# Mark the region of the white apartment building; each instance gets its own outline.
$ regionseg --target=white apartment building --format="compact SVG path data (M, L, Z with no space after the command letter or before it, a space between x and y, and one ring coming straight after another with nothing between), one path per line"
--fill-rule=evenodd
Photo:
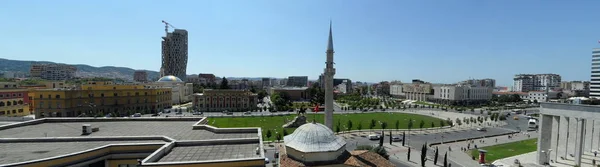
M468 85L440 85L438 86L434 86L434 91L433 100L439 103L450 104L472 104L481 103L489 101L492 97L493 88L489 87L476 87Z
M335 90L336 91L343 94L346 94L348 89L347 90L347 86L346 82L342 82L344 83L339 84L334 88Z
M558 98L558 94L561 92L557 92L553 91L547 93L544 91L530 91L527 96L522 96L521 98L525 100L529 100L532 102L536 102L534 101L541 102L546 102L547 99L554 99Z
M517 74L514 78L514 83L513 90L515 91L522 92L537 91L541 91L546 90L546 86L547 87L551 89L560 87L561 80L561 76L557 74Z
M600 48L594 48L592 52L592 62L591 71L590 88L589 97L594 98L600 98Z
M177 77L183 80L186 80L186 72L188 57L188 31L181 29L175 29L172 33L167 33L165 37L163 37L162 46L162 64L160 70L160 76L162 77L172 75Z
M489 87L493 88L496 86L496 82L495 79L491 79L488 78L484 79L471 79L463 81L462 81L456 84L463 85L470 85L476 87Z

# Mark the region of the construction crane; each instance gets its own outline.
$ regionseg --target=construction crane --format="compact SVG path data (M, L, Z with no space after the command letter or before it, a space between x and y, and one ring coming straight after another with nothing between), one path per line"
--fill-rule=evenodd
M165 33L168 34L168 28L169 26L173 28L174 29L176 29L176 27L175 27L171 24L163 20L162 19L162 23L166 24L165 25Z

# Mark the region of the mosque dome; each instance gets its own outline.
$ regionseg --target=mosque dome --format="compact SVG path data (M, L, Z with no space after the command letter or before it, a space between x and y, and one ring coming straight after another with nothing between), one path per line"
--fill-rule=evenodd
M181 79L172 75L168 75L168 76L161 77L157 82L184 82Z
M317 123L306 123L296 129L293 133L289 135L284 137L284 140L286 147L289 147L301 152L305 153L314 152L326 152L337 151L341 148L345 148L346 142L342 138L335 135L334 132L324 125Z

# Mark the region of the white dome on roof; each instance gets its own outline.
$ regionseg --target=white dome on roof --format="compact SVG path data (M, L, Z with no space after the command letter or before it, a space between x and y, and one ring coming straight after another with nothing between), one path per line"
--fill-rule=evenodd
M292 134L291 134L284 137L284 142L286 147L290 147L298 151L306 153L309 152L328 152L340 150L340 148L345 147L346 143L342 138L335 135L334 132L324 125L317 123L307 123L297 128Z
M179 78L177 77L172 75L168 75L168 76L161 77L157 82L184 82Z

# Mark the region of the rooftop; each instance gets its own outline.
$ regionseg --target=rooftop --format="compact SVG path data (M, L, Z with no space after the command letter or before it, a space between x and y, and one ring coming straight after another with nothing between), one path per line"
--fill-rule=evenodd
M202 117L183 117L181 118L50 118L38 119L19 123L0 125L0 166L7 165L19 165L41 163L46 163L53 160L92 152L109 147L137 146L142 145L141 151L146 153L159 152L167 154L152 154L152 159L160 159L160 161L152 160L142 160L142 166L146 163L155 165L166 161L172 164L182 164L191 163L185 161L193 161L193 163L205 163L216 160L225 161L244 161L260 159L264 159L264 154L256 154L255 149L262 146L260 128L217 128L204 124L208 121ZM88 135L82 135L82 124L88 124L99 130ZM195 144L178 144L174 147L161 148L165 145L173 144L178 142L191 142ZM206 156L191 156L187 155L208 155ZM63 165L74 165L72 164L59 164Z

